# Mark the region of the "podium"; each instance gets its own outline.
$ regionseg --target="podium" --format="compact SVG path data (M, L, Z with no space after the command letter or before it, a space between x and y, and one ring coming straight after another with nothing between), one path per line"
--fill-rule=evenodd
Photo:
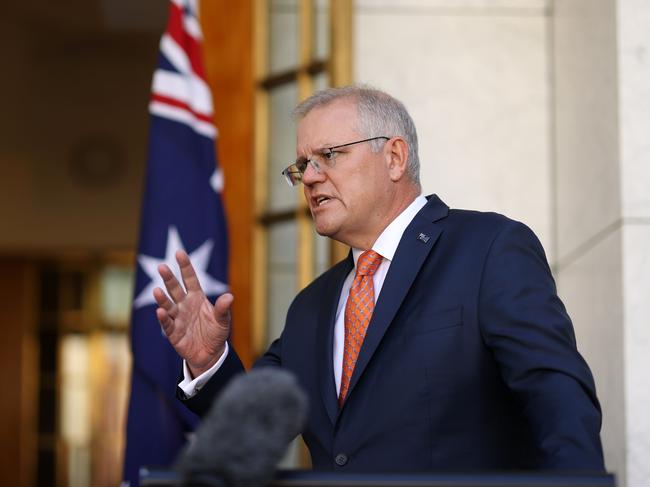
M615 476L611 474L587 472L537 472L499 473L495 472L475 473L377 474L351 474L310 471L280 471L268 487L616 487ZM180 478L174 471L143 468L140 472L140 485L144 487L168 487L180 485ZM201 487L220 484L215 478L215 483L204 482L195 484Z

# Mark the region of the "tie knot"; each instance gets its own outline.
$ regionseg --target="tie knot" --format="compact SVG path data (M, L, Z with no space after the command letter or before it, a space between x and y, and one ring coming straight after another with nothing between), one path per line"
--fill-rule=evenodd
M376 271L382 260L382 256L376 252L372 250L367 250L361 254L358 260L356 274L359 275L367 275L372 276Z

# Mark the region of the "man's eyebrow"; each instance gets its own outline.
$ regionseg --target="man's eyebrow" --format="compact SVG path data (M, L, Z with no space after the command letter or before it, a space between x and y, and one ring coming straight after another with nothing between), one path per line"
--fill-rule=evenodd
M336 147L340 145L340 143L334 142L330 142L332 143L327 143L323 144L315 150L319 151L326 150L327 150L333 147Z
M309 153L318 153L321 151L327 150L339 144L336 143L323 143L313 149L310 150ZM296 159L298 160L303 159L308 159L308 157L304 156L300 156Z

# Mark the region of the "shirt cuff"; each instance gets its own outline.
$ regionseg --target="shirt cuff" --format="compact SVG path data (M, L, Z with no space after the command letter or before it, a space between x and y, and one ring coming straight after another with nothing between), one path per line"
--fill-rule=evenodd
M185 360L183 360L183 380L178 385L185 395L186 398L190 398L197 394L200 390L219 369L227 357L229 350L229 348L227 341L225 344L225 349L222 355L216 363L209 369L195 378L193 380Z

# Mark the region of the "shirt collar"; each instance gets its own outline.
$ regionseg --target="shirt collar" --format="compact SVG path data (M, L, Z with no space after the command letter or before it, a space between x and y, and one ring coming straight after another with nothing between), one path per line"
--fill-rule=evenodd
M380 254L385 260L392 261L402 236L404 232L417 213L427 204L426 196L420 195L414 199L412 203L399 214L383 231L372 246L372 250ZM355 268L360 255L366 250L353 248L352 250Z

